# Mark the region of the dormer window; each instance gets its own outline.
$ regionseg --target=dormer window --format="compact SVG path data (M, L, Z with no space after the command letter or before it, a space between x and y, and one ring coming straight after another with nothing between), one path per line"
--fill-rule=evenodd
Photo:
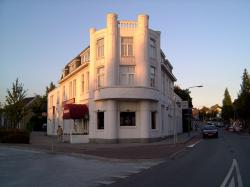
M69 67L67 67L69 66L65 67L64 74L66 77L69 73Z
M77 59L75 63L75 67L78 68L81 64L81 60L79 59Z
M88 51L85 56L85 61L88 62L89 61L90 53Z

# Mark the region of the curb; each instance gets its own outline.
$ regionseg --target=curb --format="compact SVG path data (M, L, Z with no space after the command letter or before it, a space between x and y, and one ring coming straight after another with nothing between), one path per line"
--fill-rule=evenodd
M12 145L6 145L0 144L0 147L14 148L15 149L24 150L37 151L49 154L57 154L69 156L78 157L85 159L91 160L92 159L103 161L112 162L152 162L152 161L157 162L157 164L163 163L162 162L166 159L154 159L156 158L148 159L127 159L111 158L98 156L94 155L78 153L70 152L57 151L55 150L52 152L51 150L38 148L24 146Z

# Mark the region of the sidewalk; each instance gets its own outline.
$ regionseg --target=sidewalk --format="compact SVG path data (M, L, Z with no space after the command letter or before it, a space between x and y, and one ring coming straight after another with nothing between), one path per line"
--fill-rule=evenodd
M96 157L101 157L115 159L161 159L168 158L175 154L175 153L185 149L187 145L194 143L200 139L200 135L199 131L191 131L189 137L187 133L179 134L177 137L177 144L173 144L174 142L173 136L162 141L150 143L130 143L108 144L74 144L58 142L56 139L56 137L44 136L44 134L40 132L32 132L31 137L31 144L6 144L9 146L14 146L23 147L31 149L35 149L44 150L50 152L62 153L71 154L79 154L87 157L90 155ZM6 145L5 143L0 145Z

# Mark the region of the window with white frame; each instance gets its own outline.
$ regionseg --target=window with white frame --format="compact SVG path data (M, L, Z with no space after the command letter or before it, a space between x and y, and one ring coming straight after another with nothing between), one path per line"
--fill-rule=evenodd
M136 113L134 112L120 112L120 126L136 126Z
M97 114L97 129L104 129L104 112L102 111L98 111Z
M84 93L85 89L84 91L85 88L85 85L84 74L82 74L81 77L81 93Z
M150 57L152 58L156 58L156 41L152 38L150 38Z
M70 81L69 84L69 98L72 98L72 81Z
M73 98L77 97L76 96L76 79L74 79L73 82Z
M134 85L135 70L135 66L120 66L120 84L123 85Z
M53 100L54 96L52 94L50 97L50 105L51 109L53 105Z
M151 87L155 87L156 72L156 68L152 66L151 65L150 72L150 85Z
M97 51L96 49L97 53L97 59L100 59L104 57L104 38L100 38L102 39L98 39L97 42L96 47L97 45Z
M154 111L155 112L151 112L151 129L156 129L156 112Z
M62 101L65 101L66 100L66 96L65 85L63 86L62 97Z
M133 37L122 37L121 40L121 56L124 57L129 57L133 56Z
M161 83L162 89L161 87L163 95L167 94L166 93L166 83L165 76L166 78L165 73L165 72L162 71L161 74L162 72L162 78Z
M89 89L89 72L87 72L87 92Z
M85 56L85 61L89 61L90 53L88 51Z
M104 67L101 67L97 69L97 87L100 88L98 87L103 87L104 85Z

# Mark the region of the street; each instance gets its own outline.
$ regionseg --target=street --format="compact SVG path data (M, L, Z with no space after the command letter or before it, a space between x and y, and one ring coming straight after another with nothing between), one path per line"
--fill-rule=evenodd
M151 186L190 187L223 187L228 186L232 187L237 186L250 186L250 161L249 157L250 153L250 136L243 136L223 131L225 130L220 130L219 139L206 139L202 140L197 144L189 148L185 151L177 155L175 159L169 160L152 168L128 178L125 180L121 180L111 185L115 187L130 186Z
M250 136L231 133L220 129L218 139L196 139L185 146L187 147L174 155L176 156L161 159L161 161L157 160L144 160L132 159L128 160L110 159L98 159L85 157L80 154L75 155L59 153L53 153L46 151L33 150L21 147L17 148L5 146L0 146L0 184L5 187L16 186L24 187L35 186L109 186L114 187L147 186L194 187L235 187L250 186L250 163L249 159L250 151ZM155 148L169 149L168 147L155 145Z
M5 187L37 187L41 186L52 187L58 186L62 187L75 186L96 186L109 184L115 180L110 181L110 178L124 178L132 174L140 172L151 167L160 162L152 161L116 161L89 159L79 157L60 154L53 154L40 151L25 150L13 148L0 147L0 186Z

